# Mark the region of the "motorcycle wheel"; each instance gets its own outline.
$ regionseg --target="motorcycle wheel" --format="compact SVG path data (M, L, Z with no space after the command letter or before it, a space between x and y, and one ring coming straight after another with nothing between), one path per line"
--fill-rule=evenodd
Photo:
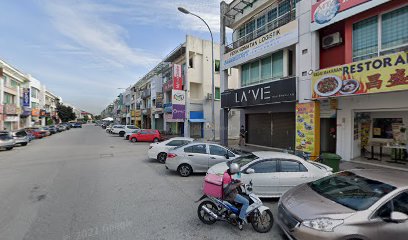
M218 210L217 209L216 205L213 202L209 201L204 201L198 206L198 210L197 211L199 219L204 223L210 225L215 223L217 221L201 208L204 206L213 211L213 212Z
M264 233L269 232L273 225L274 219L273 221L273 216L272 212L268 209L260 213L256 215L258 216L253 216L251 223L255 231L259 232L260 233Z

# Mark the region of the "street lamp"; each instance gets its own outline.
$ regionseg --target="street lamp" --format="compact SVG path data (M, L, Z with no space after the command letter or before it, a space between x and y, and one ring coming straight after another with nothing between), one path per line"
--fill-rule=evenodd
M215 141L215 115L214 110L215 112L214 101L215 95L214 90L215 92L214 73L214 44L213 35L211 30L209 26L205 20L199 16L193 13L182 7L178 7L178 10L183 13L186 14L192 15L202 20L207 27L209 31L211 36L212 64L212 74L211 72L212 80L212 96L211 100L212 106L212 140Z

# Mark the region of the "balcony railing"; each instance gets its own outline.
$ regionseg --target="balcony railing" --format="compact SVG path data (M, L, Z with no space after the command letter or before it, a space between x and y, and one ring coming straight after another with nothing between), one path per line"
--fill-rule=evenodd
M227 53L257 38L278 28L296 19L295 9L294 9L290 11L265 24L263 27L258 28L242 37L230 44L226 46L226 53Z
M150 96L151 96L151 90L149 89L144 89L141 93L141 98L144 99Z

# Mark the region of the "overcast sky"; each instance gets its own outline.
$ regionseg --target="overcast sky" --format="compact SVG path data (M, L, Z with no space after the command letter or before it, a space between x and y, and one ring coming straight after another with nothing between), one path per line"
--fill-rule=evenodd
M215 34L215 41L219 42L219 0L56 0L4 0L1 5L0 24L1 31L0 44L0 58L24 72L29 73L46 85L47 89L62 97L63 101L90 112L98 114L123 90L116 89L127 87L134 83L158 63L172 50L185 41L185 34L194 35L206 39L210 39L208 31L203 23L199 20L189 15L185 15L177 11L177 6L182 6L199 15L207 21Z

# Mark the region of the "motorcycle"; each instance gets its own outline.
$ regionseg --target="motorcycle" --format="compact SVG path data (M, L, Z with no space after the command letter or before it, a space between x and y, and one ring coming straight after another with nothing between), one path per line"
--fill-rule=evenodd
M241 205L237 203L231 203L218 198L206 195L203 195L197 202L206 199L199 204L197 212L200 220L204 223L210 225L218 221L225 221L235 226L238 226L241 231L242 229L242 224L238 224L240 220L239 215ZM261 200L256 195L252 193L252 180L249 184L242 184L240 194L249 200L249 207L247 208L246 215L248 221L257 232L264 233L269 232L273 225L273 215L271 211L268 207L264 206Z

